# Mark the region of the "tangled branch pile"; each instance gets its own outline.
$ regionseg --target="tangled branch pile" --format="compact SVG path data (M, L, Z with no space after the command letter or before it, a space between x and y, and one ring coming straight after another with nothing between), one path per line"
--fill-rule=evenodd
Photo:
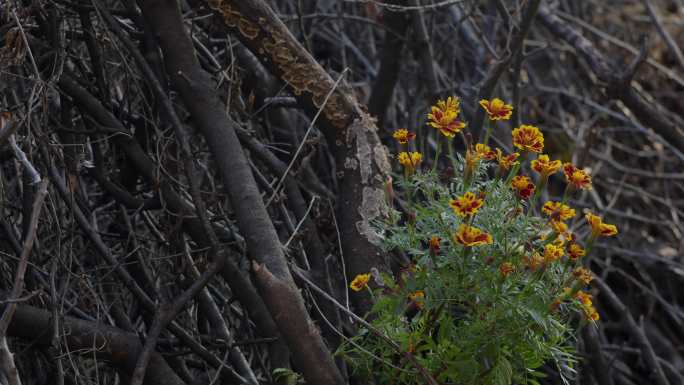
M513 151L510 131L524 120L544 128L546 154L591 172L595 187L572 196L567 202L579 211L589 208L621 231L610 243L597 242L586 266L596 273L592 294L601 322L577 335L580 360L573 380L582 384L683 384L684 360L681 351L684 321L678 297L684 278L682 266L683 160L684 29L681 0L572 1L510 0L417 1L165 0L10 0L0 3L0 283L3 305L0 321L0 381L11 384L82 383L184 384L297 382L332 385L358 382L342 357L331 354L360 330L357 315L367 315L375 302L367 291L347 291L352 278L373 270L398 278L412 255L384 248L374 223L387 217L385 186L404 171L390 160L403 150L391 136L398 127L419 127L414 150L423 154L423 168L432 169L439 149L438 131L425 125L425 112L440 96L461 95L464 118L475 137L485 137L507 155ZM485 111L478 103L495 95L516 105L508 124L495 124L489 137ZM551 179L540 200L561 202L564 185ZM561 383L557 368L547 365L543 383ZM392 208L407 215L407 202L399 192ZM457 171L443 163L448 178Z

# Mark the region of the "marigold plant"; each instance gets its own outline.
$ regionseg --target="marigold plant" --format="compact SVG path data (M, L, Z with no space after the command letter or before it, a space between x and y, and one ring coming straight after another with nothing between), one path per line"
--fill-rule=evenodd
M380 273L370 282L370 274L359 275L351 284L352 295L364 295L356 292L368 287L375 303L367 319L371 322L340 348L340 354L348 358L354 374L365 384L422 385L428 383L484 385L538 384L541 365L555 362L561 376L569 382L576 360L572 345L577 326L597 321L600 317L587 286L594 277L584 265L585 257L599 237L615 235L618 229L591 213L585 215L586 222L576 220L576 210L569 205L568 197L591 184L589 174L568 163L563 168L566 179L553 175L561 169L561 163L543 154L530 161L524 159L528 153L542 154L544 144L543 132L536 126L523 125L511 131L513 144L521 153L489 147L486 142L473 144L465 132L462 153L449 153L449 173L437 167L440 159L424 159L435 166L428 168L418 167L424 157L401 151L397 159L404 173L395 179L396 188L387 187L388 215L374 224L386 253L397 252L410 258L410 264L393 275ZM459 98L451 97L437 103L428 115L429 126L439 129L439 134L452 138L467 126L459 119ZM550 178L567 185L563 199L539 202L537 198ZM491 118L506 117L506 106L494 99L481 104ZM408 131L397 131L395 136L404 150ZM535 182L529 175L539 174L540 182Z

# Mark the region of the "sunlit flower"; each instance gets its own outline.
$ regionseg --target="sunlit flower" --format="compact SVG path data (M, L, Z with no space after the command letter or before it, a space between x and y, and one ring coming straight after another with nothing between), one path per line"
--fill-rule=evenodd
M454 213L461 217L472 216L478 212L479 208L483 206L484 200L477 197L474 193L470 192L466 192L464 195L450 201L449 206L453 209Z
M434 257L440 253L440 244L441 240L439 236L434 235L430 238L429 243L429 255Z
M517 160L520 154L516 152L512 154L506 155L502 153L501 149L497 148L496 151L496 158L499 164L499 165L502 170L509 170L513 165L517 163Z
M577 280L582 282L586 285L588 285L593 279L592 272L587 269L583 267L577 267L577 268L573 270L573 275Z
M421 290L419 290L409 294L408 297L409 301L415 304L418 309L422 309L424 307L424 303L425 293Z
M474 246L490 244L493 243L493 239L491 235L478 229L474 227L463 224L461 224L457 232L453 234L454 241L466 247L470 247Z
M497 153L490 148L489 146L479 143L478 142L475 146L475 151L479 156L479 157L484 159L487 160L492 160L497 158Z
M579 244L572 242L568 244L567 249L568 256L570 260L575 261L582 257L586 255L586 252Z
M548 201L542 207L543 213L551 217L551 219L558 221L558 220L563 221L573 218L576 214L575 210L564 204L560 202Z
M422 162L422 154L419 152L399 152L398 157L399 163L410 173L416 170L417 166Z
M354 291L360 291L365 287L366 287L370 279L371 275L370 273L366 274L360 274L356 276L352 282L351 281L350 288Z
M543 256L546 263L550 263L559 260L564 254L564 250L562 246L558 246L552 243L551 244L547 244L544 248Z
M587 221L590 225L592 229L591 237L595 238L599 236L607 237L616 235L618 232L617 228L615 225L603 223L601 217L597 216L592 213L586 213L585 217Z
M511 185L517 192L518 196L522 199L528 199L533 194L535 190L535 186L531 179L527 176L522 176L518 175L512 178Z
M561 161L557 160L551 161L548 155L543 154L538 156L536 160L532 160L531 164L531 168L535 171L540 174L542 179L546 179L548 176L553 174L559 171L562 165Z
M449 138L453 137L465 127L466 123L457 119L460 112L460 102L458 98L452 97L448 97L446 101L442 100L438 100L437 104L431 107L431 112L427 116L429 120L428 124L433 127L439 129L443 135Z
M512 133L514 146L521 150L538 153L542 152L544 145L544 137L538 127L530 125L522 125L519 127L514 129Z
M581 189L588 190L592 188L591 176L585 171L576 167L570 163L565 163L563 166L563 170L567 183L571 186L576 189Z
M535 252L530 256L526 256L528 255L523 256L522 261L523 259L523 264L529 268L530 270L534 271L538 270L541 266L543 266L545 261L544 260L543 256L537 252Z
M502 276L504 278L511 274L511 273L515 271L515 268L513 264L509 262L503 262L499 267L499 271Z
M415 139L416 135L415 133L410 133L407 129L401 128L402 129L395 130L393 134L393 138L402 144L406 144L410 141L414 139Z
M510 119L513 109L512 105L506 103L502 100L498 98L495 98L490 101L485 99L481 100L479 103L485 110L488 115L490 120L506 120Z

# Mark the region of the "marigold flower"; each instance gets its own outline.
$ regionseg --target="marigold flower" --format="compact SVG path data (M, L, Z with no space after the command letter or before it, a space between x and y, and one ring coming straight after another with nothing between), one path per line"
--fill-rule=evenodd
M441 240L439 236L434 235L430 238L429 243L429 255L434 257L440 253L440 244Z
M579 244L572 242L568 244L567 249L568 256L570 260L575 261L582 257L586 255L586 252Z
M366 274L360 274L356 276L352 282L351 281L350 288L354 291L360 291L367 286L368 283L370 279L371 275L370 273Z
M531 168L542 176L542 180L553 174L559 171L562 165L561 161L557 160L551 161L548 155L542 154L537 157L537 159L531 161Z
M499 267L499 271L502 276L504 278L511 274L511 273L515 271L515 268L513 264L509 262L503 262Z
M431 107L431 112L427 116L429 120L428 124L433 127L439 129L443 135L449 138L453 137L464 128L466 127L466 123L457 119L460 112L460 99L453 97L448 97L446 101L442 100L438 100L437 104Z
M490 120L509 120L511 116L513 109L513 105L507 104L502 100L498 98L495 98L490 101L483 98L479 103L485 110L488 115Z
M588 319L594 321L598 321L600 318L599 314L593 306L585 306L587 307L583 307L584 313L587 318Z
M517 192L518 196L522 199L528 199L534 193L535 189L535 185L528 176L522 176L518 175L512 178L511 185Z
M501 169L505 170L509 170L514 164L518 163L517 160L520 154L516 152L512 154L507 155L503 155L501 149L497 148L496 151L496 158L498 162Z
M454 241L466 247L478 246L480 245L493 244L493 239L491 235L478 229L474 227L463 224L461 224L457 232L453 234Z
M616 235L618 232L617 228L615 225L603 223L601 217L597 216L592 213L586 213L585 217L587 221L590 225L592 229L591 237L595 238L599 236L607 237Z
M562 246L556 245L552 243L551 244L547 244L544 248L543 256L546 263L550 263L559 260L564 254L564 250Z
M484 200L476 197L474 193L470 192L466 192L463 196L461 196L456 199L450 200L449 205L453 210L456 215L463 217L472 216L477 213L480 207L482 207Z
M411 140L415 139L416 135L415 133L412 133L407 130L408 129L402 128L401 129L395 130L393 134L393 138L399 142L401 144L406 144Z
M531 270L534 271L538 270L541 266L543 266L545 261L544 260L543 256L537 252L535 252L530 256L526 256L528 255L523 256L522 261L523 259L523 264Z
M522 125L519 127L514 129L512 133L514 146L524 151L528 151L538 153L542 152L544 145L544 137L538 127L530 125Z
M577 280L582 282L586 285L588 285L593 279L593 277L591 271L583 267L577 267L577 268L573 270L573 275Z
M490 148L489 146L479 143L475 145L475 151L478 155L479 157L484 159L487 160L492 160L497 158L497 153Z
M592 295L583 291L578 291L574 294L574 298L580 301L581 304L585 306L592 306L593 304L592 299Z
M549 223L554 232L558 234L565 234L568 230L568 225L564 222L556 220L551 220Z
M542 212L551 217L552 220L560 221L564 221L573 218L576 214L575 210L568 206L560 202L548 201L542 207Z
M422 161L422 154L419 152L399 152L398 157L399 163L404 166L405 169L409 171L409 173L413 172Z
M592 186L591 176L585 171L576 167L570 163L565 163L563 166L563 170L567 183L575 189L579 189L590 190Z
M424 307L424 303L425 293L421 290L419 290L409 294L408 297L409 301L415 304L418 309L422 309Z

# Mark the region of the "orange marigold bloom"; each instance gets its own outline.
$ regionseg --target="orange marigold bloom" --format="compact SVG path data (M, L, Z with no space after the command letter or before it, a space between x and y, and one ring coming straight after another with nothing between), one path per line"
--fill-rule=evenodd
M482 206L485 200L476 197L474 193L470 192L466 192L463 196L461 196L456 199L450 200L449 205L453 210L455 214L462 217L473 216Z
M585 171L576 167L570 163L565 163L563 166L563 170L567 183L576 189L583 189L588 190L592 188L591 176Z
M546 263L550 263L559 260L564 254L564 250L562 246L558 246L552 243L551 244L547 244L544 248L543 256Z
M352 282L351 281L350 288L354 291L360 291L365 287L366 287L370 279L371 275L370 273L366 274L360 274L356 276Z
M475 151L479 156L479 157L484 159L487 160L492 160L496 158L497 158L497 153L490 148L489 146L479 143L475 145Z
M593 277L591 271L583 267L577 267L577 268L573 270L573 275L577 280L582 282L586 285L588 285L593 279Z
M512 133L514 146L521 150L538 153L542 152L544 145L544 137L538 127L530 125L522 125L519 127L514 129Z
M592 295L583 291L578 291L574 294L574 298L580 301L581 304L585 306L592 306L593 304L592 299Z
M542 154L536 159L531 161L531 168L535 171L540 174L543 179L559 171L562 165L561 161L557 160L551 161L548 155Z
M428 124L433 127L439 129L443 135L449 138L453 137L464 128L466 127L466 123L458 119L458 115L460 114L460 99L453 97L448 97L447 100L438 100L437 104L431 107L431 112L427 116L429 120Z
M496 158L498 162L501 169L505 170L509 170L513 165L517 163L517 160L520 154L516 152L512 154L506 155L504 156L500 148L496 148Z
M404 168L410 171L410 172L414 171L417 167L422 161L422 154L419 152L399 152L398 157L399 163L404 166Z
M440 244L441 240L439 236L434 235L430 238L429 243L429 255L431 256L435 256L439 254L440 252Z
M424 306L424 301L425 295L424 291L420 290L414 292L409 294L408 297L409 301L415 304L418 309L422 309Z
M511 274L511 273L515 271L515 268L513 264L509 262L503 262L499 267L499 271L502 276L504 278Z
M591 237L594 238L601 236L607 237L616 235L618 232L617 228L615 225L603 223L601 217L597 216L592 213L586 213L585 217L587 221L590 225L592 229Z
M415 139L416 135L415 133L412 133L407 130L408 129L402 128L401 129L395 130L393 134L393 138L402 144L406 144L411 140Z
M551 220L549 223L554 232L558 234L566 234L568 230L568 225L564 222L556 220Z
M573 261L575 261L582 257L586 255L586 251L578 244L573 242L570 242L567 247L567 251L569 258Z
M534 193L535 187L534 183L532 183L531 179L527 176L522 176L518 175L512 178L511 185L517 192L518 196L522 199L528 199Z
M547 201L542 208L543 213L549 216L554 220L558 220L563 221L573 218L576 214L575 210L564 204L560 202Z
M507 104L502 100L498 98L495 98L490 101L483 98L479 103L485 110L488 115L490 120L509 120L511 116L513 109L513 105Z
M526 255L522 258L524 265L528 267L530 270L534 271L538 270L541 266L543 266L545 261L544 260L543 256L537 252L534 252L531 257Z
M478 229L474 227L463 224L461 224L457 232L453 234L454 241L466 247L478 246L480 245L493 244L493 239L491 235Z

